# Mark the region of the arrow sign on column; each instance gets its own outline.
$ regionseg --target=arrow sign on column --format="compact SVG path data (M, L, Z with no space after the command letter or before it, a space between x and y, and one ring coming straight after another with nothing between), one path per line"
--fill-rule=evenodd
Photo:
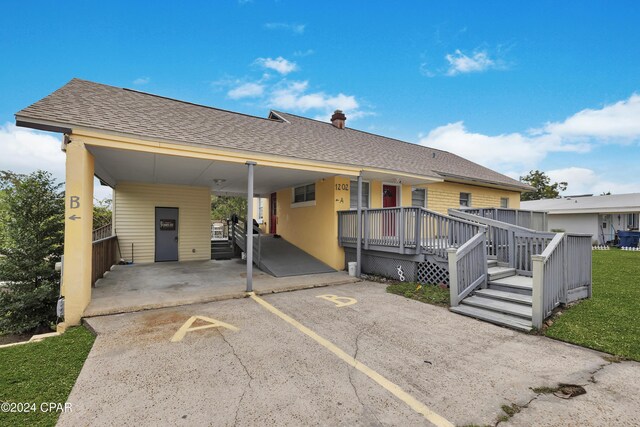
M81 219L81 217L79 217L74 214L75 215L69 216L71 217L67 218L73 221L78 220L76 219Z

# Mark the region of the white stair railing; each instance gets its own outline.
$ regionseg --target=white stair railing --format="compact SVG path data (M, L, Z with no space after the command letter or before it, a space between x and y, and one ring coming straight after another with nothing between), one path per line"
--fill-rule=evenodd
M473 291L479 287L486 288L488 279L487 267L486 242L486 237L484 232L479 232L472 238L458 248L447 248L449 267L450 297L450 305L453 307L459 305L460 301L466 297Z
M592 284L591 261L591 235L558 233L541 254L532 256L533 270L532 306L533 313L532 325L540 330L545 319L552 314L554 309L560 305L590 296Z

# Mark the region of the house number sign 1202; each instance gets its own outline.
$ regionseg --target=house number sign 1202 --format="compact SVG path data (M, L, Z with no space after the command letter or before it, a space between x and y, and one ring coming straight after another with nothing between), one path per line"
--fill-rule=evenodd
M349 191L349 184L335 184L336 190L341 191Z

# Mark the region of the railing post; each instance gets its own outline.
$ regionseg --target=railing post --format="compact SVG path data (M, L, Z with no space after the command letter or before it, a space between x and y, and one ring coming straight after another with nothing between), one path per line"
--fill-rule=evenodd
M343 222L342 213L340 212L337 213L338 217L338 242L339 246L343 247L342 234L342 220Z
M560 302L564 305L566 305L568 297L568 277L569 257L568 253L569 245L568 239L565 233L562 243L563 247L563 263L562 261L563 274L562 281L563 279L562 288L562 293L560 297Z
M399 224L399 245L400 253L404 253L405 239L405 220L406 222L405 213L405 209L402 207L400 207Z
M454 307L459 305L459 297L457 273L457 248L447 248L449 271L450 302L450 306Z
M415 234L416 249L415 252L416 254L420 254L422 249L421 231L422 217L422 210L423 209L420 208L416 209Z
M544 312L544 269L545 257L541 255L533 255L532 258L533 267L532 288L532 326L541 330L543 323L545 317Z
M508 246L507 251L509 259L509 267L513 268L517 268L516 265L516 257L517 251L516 244L515 231L508 230Z
M364 209L363 211L364 231L364 249L367 250L369 249L369 214L368 209Z

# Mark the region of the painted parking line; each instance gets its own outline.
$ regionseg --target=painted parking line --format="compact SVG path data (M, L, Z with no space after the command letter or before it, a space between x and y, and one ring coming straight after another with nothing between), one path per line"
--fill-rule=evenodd
M259 304L266 309L294 327L333 353L344 362L358 370L380 385L415 411L421 414L430 422L439 427L454 427L454 424L435 412L406 392L400 387L364 364L358 361L344 351L328 340L319 335L296 320L281 311L253 293L249 293L250 297Z

